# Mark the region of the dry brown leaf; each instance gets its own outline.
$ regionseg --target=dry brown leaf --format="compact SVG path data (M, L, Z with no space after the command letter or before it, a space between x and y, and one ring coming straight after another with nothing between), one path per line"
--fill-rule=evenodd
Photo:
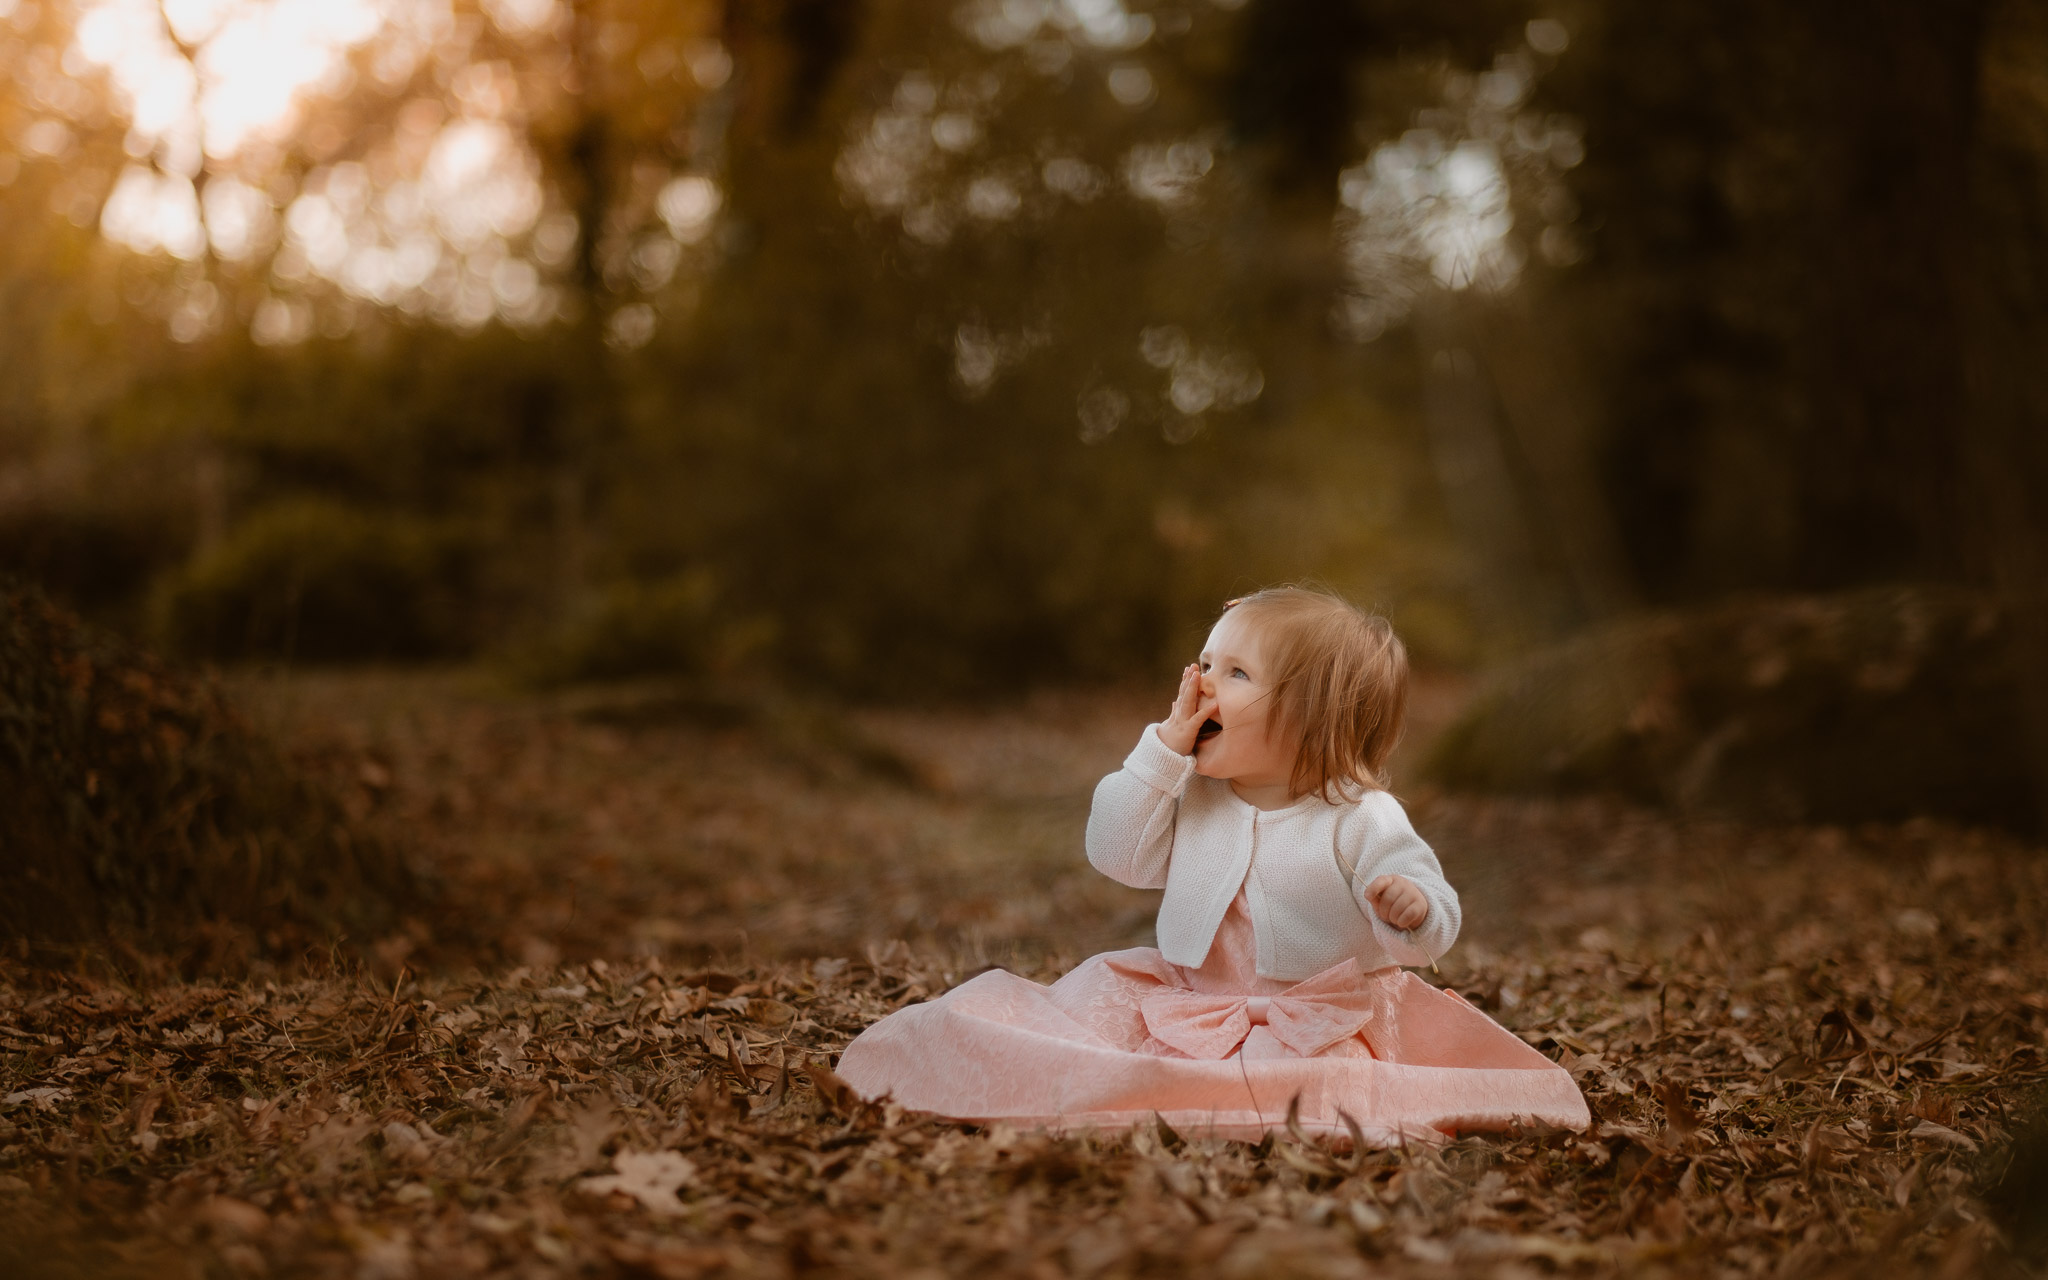
M1955 1130L1929 1120L1921 1120L1907 1135L1918 1140L1935 1142L1960 1148L1973 1153L1978 1150L1978 1143L1973 1139Z
M693 1162L674 1151L642 1152L620 1151L613 1158L614 1174L583 1178L577 1184L578 1189L589 1195L600 1196L622 1194L637 1201L651 1212L661 1215L680 1214L684 1207L678 1196L679 1189L696 1179L697 1169Z

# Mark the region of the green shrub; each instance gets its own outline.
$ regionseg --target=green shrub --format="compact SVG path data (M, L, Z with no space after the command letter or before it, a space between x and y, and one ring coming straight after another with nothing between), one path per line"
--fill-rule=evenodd
M734 616L721 608L711 575L701 571L668 576L648 582L629 580L614 584L590 607L538 643L512 651L508 660L517 677L541 685L731 670L774 641L773 625L757 618Z
M320 499L297 499L265 507L243 521L222 544L159 584L152 610L157 635L176 652L223 659L269 656L315 660L422 658L462 653L474 646L476 629L467 621L475 559L466 539L446 527L395 514L373 512Z

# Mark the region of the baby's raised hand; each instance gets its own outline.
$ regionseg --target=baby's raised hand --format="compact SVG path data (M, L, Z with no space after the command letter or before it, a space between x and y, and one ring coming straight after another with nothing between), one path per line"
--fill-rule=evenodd
M1215 708L1214 701L1203 698L1199 665L1190 663L1184 670L1176 697L1167 717L1160 725L1159 736L1165 745L1183 756L1193 752L1201 728Z
M1366 886L1364 895L1381 919L1395 928L1409 930L1423 923L1429 913L1429 904L1419 888L1405 877L1390 874L1377 877Z

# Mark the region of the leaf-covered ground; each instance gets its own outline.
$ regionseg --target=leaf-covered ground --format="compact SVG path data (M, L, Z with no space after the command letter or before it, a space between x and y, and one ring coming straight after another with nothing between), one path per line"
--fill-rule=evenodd
M2048 857L1992 836L1926 824L1853 831L1681 823L1616 806L1408 797L1468 904L1468 930L1441 977L1568 1068L1589 1093L1593 1132L1469 1136L1441 1149L1351 1152L1278 1135L1258 1145L1209 1141L1159 1128L1069 1139L966 1126L859 1104L830 1074L834 1055L863 1025L997 962L1047 981L1089 952L1146 939L1152 902L1087 870L1077 848L1090 785L1123 755L1150 703L1116 696L1050 696L998 712L835 714L765 702L713 705L656 691L553 701L495 697L449 674L246 682L241 697L292 734L304 761L346 783L362 820L401 833L437 867L462 911L366 942L367 964L314 956L289 970L195 981L8 973L0 994L0 1266L19 1274L438 1276L1071 1275L2026 1274L2006 1250L2015 1223L1999 1155L2048 1069Z

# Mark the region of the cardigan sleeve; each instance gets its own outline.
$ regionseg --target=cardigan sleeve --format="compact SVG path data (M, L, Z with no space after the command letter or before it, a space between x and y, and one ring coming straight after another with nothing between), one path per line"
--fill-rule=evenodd
M1094 792L1085 838L1086 851L1091 864L1117 881L1136 888L1160 888L1165 886L1179 802L1194 771L1194 761L1163 744L1156 724L1147 727L1122 769L1103 778Z
M1399 802L1384 791L1370 791L1363 799L1342 837L1350 847L1344 851L1344 860L1352 866L1351 892L1358 909L1377 925L1383 924L1363 893L1376 877L1389 874L1405 876L1419 888L1428 903L1428 913L1423 922L1407 932L1407 941L1431 962L1449 950L1461 930L1462 912L1457 893L1448 882L1433 851L1414 830Z

